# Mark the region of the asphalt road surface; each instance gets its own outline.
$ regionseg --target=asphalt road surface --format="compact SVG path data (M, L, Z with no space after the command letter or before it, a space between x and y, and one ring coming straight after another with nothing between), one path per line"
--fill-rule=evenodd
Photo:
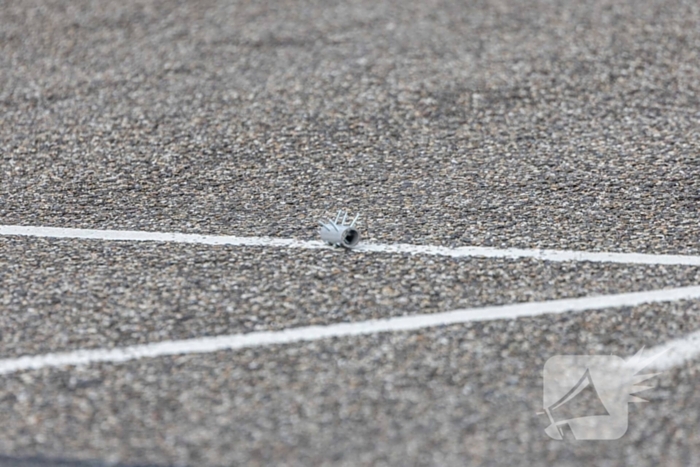
M49 237L0 234L0 363L79 350L95 351L244 334L392 319L493 306L700 286L700 4L694 0L304 1L76 1L0 0L0 225L216 235L317 240L317 220L341 208L361 215L362 244L382 245L383 251ZM62 364L0 372L0 466L431 465L700 466L700 344L686 340L700 329L700 298L660 299L632 306L607 305L577 312L537 313L515 319L482 319L402 331L376 332L207 352L180 351L155 357ZM640 404L630 403L628 430L616 440L551 439L544 431L551 422L543 407L543 365L554 355L630 355L684 340L689 354L652 378ZM457 248L467 246L666 255L674 261L618 262L389 252L394 244Z

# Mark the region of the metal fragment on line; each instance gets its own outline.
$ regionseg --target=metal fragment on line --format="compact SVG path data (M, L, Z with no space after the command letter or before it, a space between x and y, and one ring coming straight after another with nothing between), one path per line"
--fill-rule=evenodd
M320 232L321 239L331 245L347 248L353 248L360 242L360 234L355 225L360 214L356 215L350 224L346 224L347 216L347 212L340 210L337 214L335 220L328 219L318 222L321 225Z

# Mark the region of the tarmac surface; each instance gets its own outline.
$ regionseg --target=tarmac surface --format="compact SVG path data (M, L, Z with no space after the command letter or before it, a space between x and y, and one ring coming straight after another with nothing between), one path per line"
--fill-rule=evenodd
M78 1L0 0L0 224L317 239L317 220L342 208L361 215L362 242L700 255L700 4L694 0L474 1ZM552 355L628 355L700 331L700 299L574 313L489 321L254 348L0 374L0 466L451 465L700 465L700 358L655 376L645 404L629 404L629 430L619 441L551 440L544 431L550 421L542 414L543 366ZM465 308L700 285L700 267L482 258L142 242L32 238L0 235L0 360L80 349L93 349L441 312Z

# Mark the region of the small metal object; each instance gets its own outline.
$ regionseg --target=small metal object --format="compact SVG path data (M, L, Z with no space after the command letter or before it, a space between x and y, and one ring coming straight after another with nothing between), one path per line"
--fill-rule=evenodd
M348 225L345 224L347 217L347 212L340 210L337 214L335 220L328 219L325 221L318 222L321 226L320 233L322 240L333 246L338 246L346 248L353 248L360 242L360 233L354 226L360 214L356 215L352 222Z

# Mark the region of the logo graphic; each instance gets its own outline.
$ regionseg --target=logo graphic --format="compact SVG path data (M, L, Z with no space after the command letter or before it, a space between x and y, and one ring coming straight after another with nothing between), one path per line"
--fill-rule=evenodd
M547 360L544 367L544 391L543 398L544 410L551 423L545 430L546 434L553 439L561 440L572 435L577 440L613 440L621 438L628 430L628 402L648 402L632 394L654 387L637 385L660 373L638 374L659 355L643 360L641 356L643 349L626 361L617 356L591 355L556 355Z

